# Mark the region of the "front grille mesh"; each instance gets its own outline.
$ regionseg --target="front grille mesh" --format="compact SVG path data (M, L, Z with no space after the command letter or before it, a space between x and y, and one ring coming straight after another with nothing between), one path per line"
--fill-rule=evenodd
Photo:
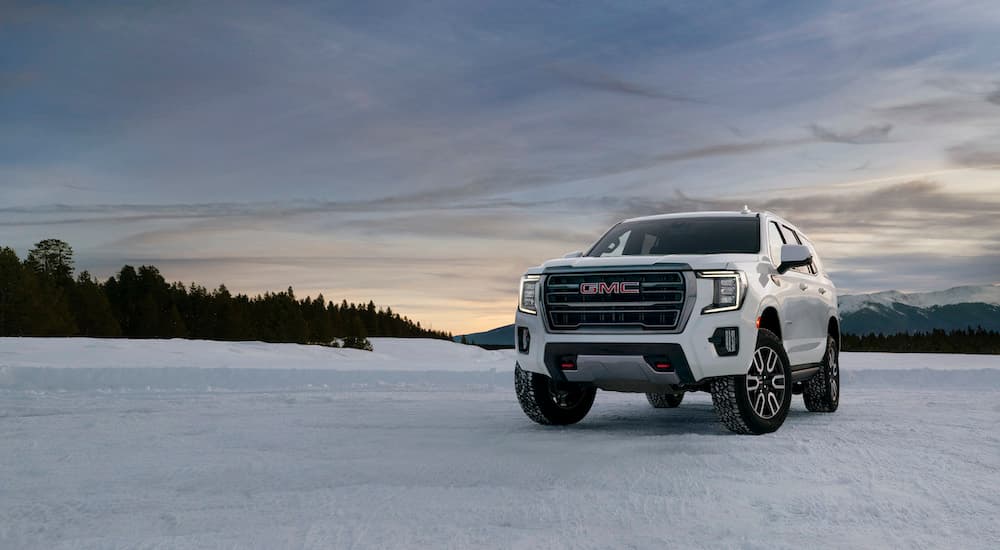
M546 278L544 292L544 303L550 328L554 330L574 330L585 327L630 327L645 330L671 330L676 328L680 320L685 298L685 280L681 272L629 272L621 273L554 274ZM613 291L614 283L629 283L629 288L638 288L639 292L630 294ZM582 294L580 288L582 283L590 283L591 292L596 285L602 292L591 294Z

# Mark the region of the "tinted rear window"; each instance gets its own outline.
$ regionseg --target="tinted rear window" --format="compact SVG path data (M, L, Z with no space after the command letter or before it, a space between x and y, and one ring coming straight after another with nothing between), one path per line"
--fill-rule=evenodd
M627 222L617 225L610 231L588 252L588 256L613 256L691 254L756 253L760 251L759 218L755 217L744 217L669 218L658 220Z

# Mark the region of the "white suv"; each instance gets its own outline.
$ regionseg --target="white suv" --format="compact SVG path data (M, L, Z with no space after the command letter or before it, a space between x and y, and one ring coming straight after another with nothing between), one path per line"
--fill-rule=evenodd
M566 425L581 421L592 407L597 389L646 393L652 407L678 407L686 391L711 391L716 411L724 425L736 433L761 434L779 429L787 414L793 393L802 393L809 411L832 412L838 408L840 382L838 360L840 338L836 291L811 243L795 226L770 212L705 212L664 215L630 219L613 226L587 253L574 253L528 270L521 281L515 333L517 353L515 384L520 406L530 418L542 424Z

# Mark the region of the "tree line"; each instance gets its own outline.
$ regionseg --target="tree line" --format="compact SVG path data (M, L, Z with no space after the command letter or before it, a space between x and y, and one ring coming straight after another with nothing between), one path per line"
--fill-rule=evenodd
M274 342L340 345L370 350L369 336L452 338L450 333L428 329L387 307L381 308L370 301L366 304L327 301L323 295L298 299L291 287L282 292L270 292L252 297L244 294L232 294L223 284L211 291L198 284L168 283L155 266L145 265L135 268L127 264L115 275L101 282L85 270L75 277L72 247L60 240L48 239L36 244L22 262L12 248L0 247L0 336L73 336L151 338L190 338L234 341L251 340Z
M862 335L842 334L842 350L847 351L909 352L958 353L983 354L1000 354L1000 332L971 327L964 330L936 330L924 332L889 334L871 333Z

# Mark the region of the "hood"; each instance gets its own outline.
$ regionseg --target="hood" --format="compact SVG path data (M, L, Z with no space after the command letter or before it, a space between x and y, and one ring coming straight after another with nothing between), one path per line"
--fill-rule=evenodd
M735 269L735 263L744 262L753 262L759 260L759 254L725 254L723 255L680 255L646 256L594 257L563 258L550 260L539 266L529 269L525 274L535 274L581 270L589 270L643 268L689 270L710 270Z

